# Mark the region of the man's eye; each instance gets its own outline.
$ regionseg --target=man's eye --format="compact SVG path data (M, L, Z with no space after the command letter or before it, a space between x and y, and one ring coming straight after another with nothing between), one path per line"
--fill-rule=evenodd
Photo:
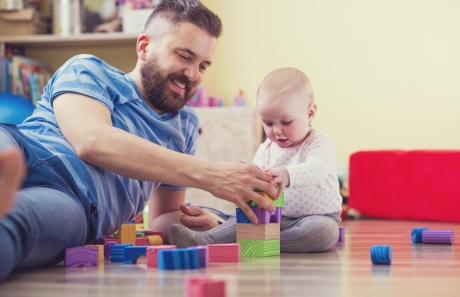
M201 65L200 68L202 71L206 71L207 70L207 66Z
M178 54L181 59L188 61L189 59L189 57L179 54Z

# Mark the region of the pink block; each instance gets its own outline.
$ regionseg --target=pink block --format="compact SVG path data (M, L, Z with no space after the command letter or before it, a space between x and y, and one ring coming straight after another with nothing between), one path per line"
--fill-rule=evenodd
M238 243L230 243L228 244L214 244L208 245L209 251L209 262L240 262L241 250L241 245Z
M139 237L141 238L136 238L136 240L135 245L138 246L149 246L150 244L148 238L144 237Z
M158 258L157 254L158 250L167 249L174 249L178 248L174 245L162 245L158 246L152 246L147 248L147 267L158 267Z
M185 280L185 284L186 292L185 297L226 297L226 284L224 280L214 280L209 277L204 277L190 277Z

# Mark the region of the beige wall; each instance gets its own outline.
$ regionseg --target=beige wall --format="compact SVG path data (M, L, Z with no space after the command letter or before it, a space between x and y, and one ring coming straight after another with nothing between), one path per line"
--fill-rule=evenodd
M210 8L218 13L224 24L224 33L219 41L213 65L208 71L204 83L212 94L221 94L229 105L239 89L244 89L250 105L254 105L254 99L257 87L263 76L273 69L283 66L293 66L301 69L309 76L313 84L318 105L318 113L314 125L317 129L326 131L335 139L339 164L347 165L349 156L354 151L365 149L460 149L460 93L458 89L460 77L460 0L390 0L386 1L364 0L201 0Z

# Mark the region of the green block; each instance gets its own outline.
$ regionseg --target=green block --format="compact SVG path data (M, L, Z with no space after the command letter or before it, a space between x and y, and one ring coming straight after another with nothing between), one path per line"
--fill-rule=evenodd
M240 243L241 247L241 257L263 257L280 256L280 239L264 240L246 240L238 239L236 243Z
M273 205L276 207L283 207L284 205L284 192L282 192L280 196L277 200L273 200Z
M283 207L284 205L284 192L282 192L282 193L278 199L276 200L272 200L272 202L275 207ZM253 200L250 206L252 207L256 207L258 206L256 202L254 201Z

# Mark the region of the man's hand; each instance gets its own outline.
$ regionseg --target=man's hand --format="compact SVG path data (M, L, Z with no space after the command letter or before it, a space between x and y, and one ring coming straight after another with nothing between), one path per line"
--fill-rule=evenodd
M184 215L179 219L182 224L190 229L197 231L205 231L213 228L219 225L218 224L217 220L202 209L198 207L194 206L187 206L181 203L180 209Z
M262 191L276 200L279 196L276 187L270 183L272 177L255 165L238 162L213 162L211 168L207 167L207 175L205 187L202 188L215 196L233 203L243 211L252 223L257 224L258 220L257 217L246 202L246 200L256 201L257 205L271 212L275 210L273 204L266 200L260 195L253 191L255 190Z

